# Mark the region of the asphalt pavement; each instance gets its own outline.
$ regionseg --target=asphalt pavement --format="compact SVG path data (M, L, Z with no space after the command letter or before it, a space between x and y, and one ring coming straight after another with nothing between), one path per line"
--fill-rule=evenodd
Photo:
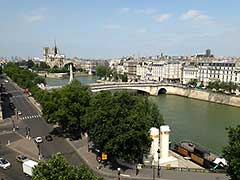
M53 141L48 142L45 138L53 129L52 126L47 123L41 115L41 112L36 109L34 105L30 102L28 98L18 86L13 82L10 79L9 82L5 83L4 84L6 88L7 92L11 93L13 102L16 108L16 111L20 111L22 115L12 115L12 119L14 119L17 127L19 128L15 131L24 138L26 135L26 127L30 128L30 135L32 139L40 135L43 139L43 143L39 146L44 159L50 158L52 154L57 154L55 153L61 152L65 157L69 163L74 165L78 165L82 164L82 160L76 152L63 137L53 136ZM26 178L22 172L22 168L18 162L17 164L15 158L18 153L17 153L10 149L6 145L8 140L12 142L17 140L17 136L14 136L12 132L12 121L10 118L4 120L5 122L4 124L0 124L0 145L1 143L0 152L0 157L5 157L9 160L12 165L11 169L4 170L0 170L0 178L12 180L25 180ZM4 81L0 79L1 83ZM6 112L9 113L9 111Z
M2 178L5 180L30 180L30 178L25 176L22 171L22 165L21 163L16 161L16 156L18 155L20 155L6 146L8 140L11 140L11 142L20 138L12 133L11 134L7 134L3 135L0 136L1 141L0 148L0 155L1 157L6 159L11 163L11 167L8 169L4 170L0 168L0 178Z

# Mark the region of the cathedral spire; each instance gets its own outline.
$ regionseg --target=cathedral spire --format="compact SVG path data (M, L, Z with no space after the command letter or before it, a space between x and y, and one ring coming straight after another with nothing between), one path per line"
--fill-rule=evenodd
M58 51L56 43L56 39L54 39L54 45L55 43L54 48L54 55L58 54Z

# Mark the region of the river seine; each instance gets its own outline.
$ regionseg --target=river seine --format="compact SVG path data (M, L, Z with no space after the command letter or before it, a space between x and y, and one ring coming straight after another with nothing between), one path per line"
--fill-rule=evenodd
M178 96L170 95L161 95L159 96L149 96L149 98L152 102L156 103L159 108L160 113L162 114L166 124L170 126L171 130L170 138L172 142L177 142L183 140L189 140L201 145L201 146L205 147L213 152L220 154L222 150L223 146L227 144L228 141L226 128L230 126L235 127L240 123L240 108L217 104ZM53 86L59 85L63 85L68 83L68 79L53 79L47 78L46 80L48 85ZM96 76L84 76L74 78L77 79L84 84L96 82Z

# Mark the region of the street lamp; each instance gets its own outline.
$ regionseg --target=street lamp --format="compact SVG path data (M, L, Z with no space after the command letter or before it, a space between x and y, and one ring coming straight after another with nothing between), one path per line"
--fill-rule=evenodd
M37 142L38 153L39 161L41 158L40 145L39 142L38 144Z
M120 180L120 174L121 168L117 168L118 174L118 180Z
M160 176L160 167L159 162L160 164L159 160L160 162L160 150L159 147L157 152L158 154L158 173L157 174L159 178Z
M160 126L159 128L159 134L158 139L159 137L158 142L158 151L157 149L158 157L158 173L157 174L159 179L160 175L160 167L161 169L160 164Z
M15 117L13 117L12 120L12 131L15 132L15 124L14 119ZM15 109L16 118L17 118L17 110Z

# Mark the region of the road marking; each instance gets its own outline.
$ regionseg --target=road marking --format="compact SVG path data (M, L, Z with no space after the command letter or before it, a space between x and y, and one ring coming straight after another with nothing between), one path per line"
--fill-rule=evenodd
M32 119L41 117L41 115L37 114L37 115L23 116L22 118L23 120L28 119Z
M7 131L3 130L5 131L0 132L0 135L10 134L14 132L12 131Z

